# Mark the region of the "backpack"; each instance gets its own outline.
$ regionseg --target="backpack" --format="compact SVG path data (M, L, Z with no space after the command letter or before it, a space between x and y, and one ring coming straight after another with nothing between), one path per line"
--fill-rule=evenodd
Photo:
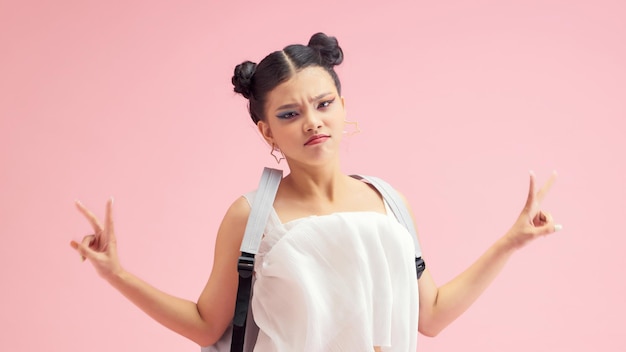
M265 167L262 174L251 208L241 245L241 255L238 263L239 281L235 311L233 320L220 339L213 345L200 348L202 352L252 352L255 344L259 329L254 322L251 309L249 309L254 279L253 273L254 267L254 257L258 250L266 223L272 208L276 193L282 177L282 170L274 169ZM410 214L401 196L386 182L376 177L359 175L350 175L354 178L368 183L375 187L387 203L397 219L412 235L415 248L415 261L418 280L425 269L425 263L421 256L421 248L417 239L416 231Z

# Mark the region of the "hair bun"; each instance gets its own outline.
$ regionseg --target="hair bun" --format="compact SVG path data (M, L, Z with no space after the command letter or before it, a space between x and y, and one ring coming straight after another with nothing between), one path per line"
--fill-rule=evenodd
M323 65L331 67L337 65L341 64L343 60L343 52L339 45L337 40L335 37L329 36L323 33L316 33L311 37L307 46L319 52L321 60Z
M236 66L232 79L232 83L234 87L235 92L243 95L246 99L250 99L252 97L251 86L252 77L256 70L257 64L250 61L246 61Z

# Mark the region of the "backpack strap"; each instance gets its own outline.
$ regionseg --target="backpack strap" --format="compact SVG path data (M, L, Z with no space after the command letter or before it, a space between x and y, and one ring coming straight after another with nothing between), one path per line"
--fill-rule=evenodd
M282 178L282 170L268 168L266 167L263 171L251 208L241 245L241 255L238 262L239 282L234 316L233 321L233 333L231 343L231 352L239 352L243 351L244 342L246 327L246 323L251 295L252 279L254 267L254 258L258 251L264 230L270 213L272 209L278 187Z
M418 240L416 230L410 213L403 199L397 191L389 184L381 179L372 176L356 175L352 175L354 178L365 181L369 183L376 188L378 192L382 195L384 199L389 205L393 213L397 219L412 235L415 249L415 261L417 273L417 278L419 279L426 267L422 256L421 247Z
M247 253L253 255L257 254L262 238L260 235L264 230L268 219L271 212L278 187L282 178L282 170L265 167L264 169L253 201L242 241L241 248L242 253Z

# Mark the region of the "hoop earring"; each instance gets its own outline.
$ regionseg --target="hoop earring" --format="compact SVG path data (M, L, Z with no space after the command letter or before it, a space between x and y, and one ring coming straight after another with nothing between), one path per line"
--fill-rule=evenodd
M276 160L277 164L280 164L280 161L285 159L284 155L281 150L274 145L272 145L270 155ZM274 154L276 151L280 152L280 156L278 156Z
M358 121L350 121L346 120L344 121L345 125L350 125L354 126L350 129L346 130L344 128L343 134L347 135L348 136L352 136L361 132L360 127L359 129Z

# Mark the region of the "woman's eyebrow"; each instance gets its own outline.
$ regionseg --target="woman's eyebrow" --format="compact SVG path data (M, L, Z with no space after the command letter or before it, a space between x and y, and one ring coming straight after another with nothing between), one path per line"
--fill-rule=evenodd
M298 107L298 104L292 103L288 104L287 104L279 106L276 110L292 109ZM328 95L332 94L331 92L327 92L318 95L309 100L311 102L319 100Z

